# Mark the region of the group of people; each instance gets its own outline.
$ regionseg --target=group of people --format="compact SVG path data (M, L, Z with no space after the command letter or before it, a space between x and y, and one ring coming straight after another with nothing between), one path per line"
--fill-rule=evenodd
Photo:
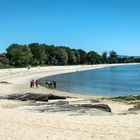
M56 88L56 82L53 80L48 80L50 81L46 80L46 84L45 82L47 88L54 89ZM32 79L30 82L30 87L33 88L35 87L38 88L38 80L36 80Z
M53 80L49 80L51 81L46 80L46 84L45 82L47 88L49 88L53 89L54 88L55 90L56 86L56 82Z
M38 88L38 80L33 80L33 78L30 82L30 87L33 88L35 87Z

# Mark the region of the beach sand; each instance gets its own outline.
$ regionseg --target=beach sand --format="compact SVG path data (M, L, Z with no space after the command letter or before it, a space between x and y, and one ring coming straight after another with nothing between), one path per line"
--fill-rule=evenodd
M83 95L70 93L48 89L44 87L39 86L39 88L30 88L30 80L35 79L35 80L46 76L63 73L100 68L112 66L115 65L104 65L98 65L66 66L57 66L39 67L35 67L28 70L26 69L28 68L8 69L0 70L0 82L9 82L7 83L0 83L0 96L18 93L29 93L27 92L35 93L52 94L64 96L69 96L74 98L68 98L67 101L72 104L91 103L91 99L95 99L100 100L101 103L107 104L111 107L112 113L96 110L71 111L49 112L40 112L36 111L37 106L29 102L17 101L1 99L0 102L0 140L140 140L140 112L128 111L129 107L130 108L134 106L123 103L104 100L100 99L100 97L87 96Z

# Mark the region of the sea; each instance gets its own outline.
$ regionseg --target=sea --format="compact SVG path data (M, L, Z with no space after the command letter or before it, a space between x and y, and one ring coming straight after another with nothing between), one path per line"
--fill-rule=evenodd
M40 79L39 82L42 86L46 86L45 83L46 80L52 80L56 81L57 85L56 90L64 91L69 92L87 95L100 96L108 96L112 97L117 96L139 95L140 95L140 64L136 64L132 65L129 65L117 66L102 68L91 70L75 72L65 74L61 74L52 76L45 77Z

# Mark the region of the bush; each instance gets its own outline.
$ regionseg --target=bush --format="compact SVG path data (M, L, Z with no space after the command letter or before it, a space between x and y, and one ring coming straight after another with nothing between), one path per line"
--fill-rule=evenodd
M0 69L11 68L12 68L14 67L8 64L4 65L6 64L0 64Z

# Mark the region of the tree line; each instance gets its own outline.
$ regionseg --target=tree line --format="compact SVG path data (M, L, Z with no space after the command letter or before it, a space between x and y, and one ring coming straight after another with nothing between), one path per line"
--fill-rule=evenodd
M81 49L72 49L68 47L64 46L59 46L49 45L36 43L32 43L27 45L16 44L12 44L6 49L6 53L0 54L0 64L7 66L6 65L17 67L33 66L42 65L69 65L88 64L102 64L111 63L109 64L116 63L127 63L140 62L140 60L139 58L137 59L133 57L119 57L119 55L114 51L113 50L108 53L106 51L101 54L101 55L94 51L87 52Z

